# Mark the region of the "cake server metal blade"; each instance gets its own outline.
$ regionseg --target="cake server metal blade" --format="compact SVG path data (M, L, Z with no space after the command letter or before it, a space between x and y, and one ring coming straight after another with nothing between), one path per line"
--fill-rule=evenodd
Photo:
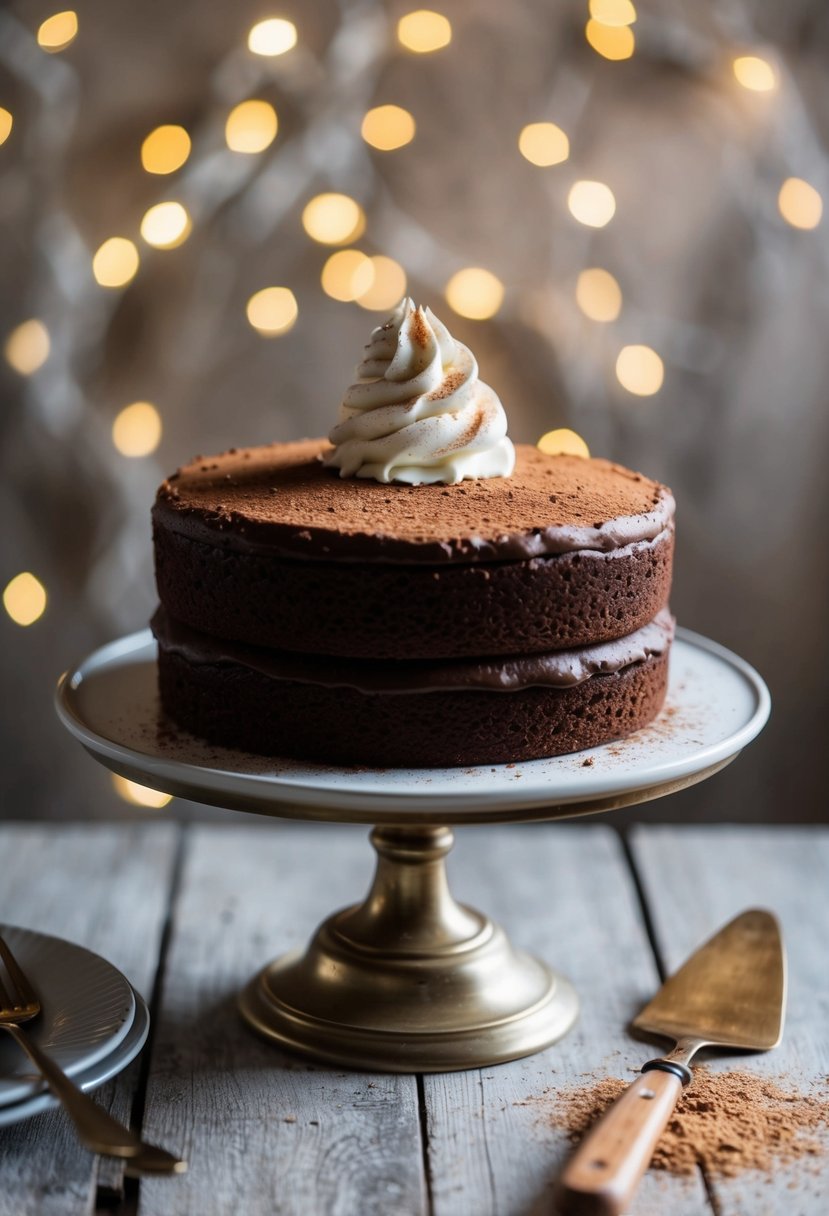
M633 1022L634 1028L674 1040L676 1045L667 1056L646 1062L640 1074L593 1127L563 1171L557 1190L557 1211L565 1214L616 1216L628 1211L633 1193L674 1110L681 1088L691 1080L690 1060L702 1046L765 1050L777 1045L782 1035L786 990L786 968L780 928L775 916L765 910L753 909L739 915L699 948L667 982Z
M693 1038L707 1044L758 1050L771 1049L779 1043L782 1035L786 994L786 963L779 923L771 912L752 908L736 917L697 950L665 984L634 1020L633 1026L642 1031L676 1040Z

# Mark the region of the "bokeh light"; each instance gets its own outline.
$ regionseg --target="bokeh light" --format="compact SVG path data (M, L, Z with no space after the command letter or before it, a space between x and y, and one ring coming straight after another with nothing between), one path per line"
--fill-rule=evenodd
M545 434L537 441L537 446L540 451L548 455L568 455L589 458L590 454L588 446L582 437L574 431L568 428L559 428Z
M74 40L78 32L78 21L77 14L71 10L66 10L53 15L42 22L37 32L37 40L40 47L50 53L56 53L68 47Z
M248 49L259 56L273 57L281 55L292 49L297 44L297 29L293 22L284 18L270 18L259 22L253 26L248 35Z
M115 791L122 800L130 804L148 809L162 809L172 801L172 795L155 790L128 779L118 774L112 773L111 778L113 787Z
M456 313L466 318L480 320L491 318L500 310L504 295L504 285L493 273L485 269L476 267L463 269L452 276L445 288L446 300Z
M344 244L359 239L365 228L365 215L361 206L349 196L338 193L325 193L314 197L306 205L302 214L302 224L307 234L317 241L324 244Z
M137 272L140 262L138 251L134 243L129 238L113 237L105 241L95 253L92 264L93 274L99 285L114 288L124 286L132 280Z
M635 6L630 0L589 0L589 11L590 17L607 26L626 26L635 22L637 18Z
M585 26L585 36L590 46L600 55L608 60L617 61L628 59L634 54L635 46L635 37L633 32L627 25L608 25L591 18Z
M350 302L369 292L374 283L375 271L372 259L360 251L350 249L334 252L327 260L321 274L321 283L324 291L329 297L344 302Z
M268 102L256 99L249 99L237 105L228 116L225 128L225 136L228 147L233 151L246 154L254 154L262 152L272 143L276 136L278 128L278 119L274 107Z
M13 126L13 117L10 111L0 105L0 145L4 144L11 133Z
M153 206L145 214L141 221L140 230L142 238L151 246L161 249L172 249L183 243L189 235L192 228L190 217L183 205L175 201L168 201Z
M191 140L189 134L183 127L173 124L166 124L156 128L144 139L141 149L141 160L143 168L151 174L162 175L173 173L187 161L191 150Z
M371 286L357 297L357 303L362 307L369 310L389 310L395 307L406 293L407 281L405 272L402 266L392 258L384 255L376 255L370 258L373 275Z
M616 363L616 374L619 382L629 393L640 396L649 396L658 392L664 380L664 364L657 352L647 345L627 345L619 353Z
M160 415L156 407L149 403L141 401L130 404L120 411L113 422L112 431L112 439L115 447L121 455L132 458L137 458L149 455L156 450L160 442L162 433L162 424Z
M47 595L43 584L31 572L21 572L9 581L3 592L3 605L9 617L19 626L26 627L36 622L44 613L47 602Z
M773 91L776 87L777 77L773 65L763 58L756 56L742 56L734 59L732 65L734 74L739 84L750 91L765 92Z
M288 332L294 325L298 315L298 305L292 290L281 286L271 286L256 292L248 301L246 308L246 315L252 327L265 336L277 336Z
M451 42L452 30L450 21L442 13L424 9L411 12L400 18L397 28L398 41L407 49L416 53L430 53L443 48Z
M781 187L778 197L778 205L781 216L792 226L804 230L814 229L821 221L823 209L822 197L816 188L801 178L788 178Z
M553 122L535 122L524 127L519 136L519 149L522 155L533 164L542 167L554 165L567 160L569 153L569 139L565 132Z
M601 268L595 267L586 269L579 274L576 286L576 297L577 303L583 314L592 320L600 322L612 322L619 316L622 305L622 293L618 282L611 273Z
M568 208L575 219L586 226L600 228L608 224L615 214L616 204L612 190L604 182L581 180L573 184L568 196Z
M391 151L406 145L414 138L416 127L415 120L409 111L397 105L387 104L370 109L365 115L361 127L361 133L364 140L373 147L382 151Z
M42 321L33 318L22 323L9 334L4 345L4 355L9 365L21 375L30 375L37 371L45 362L49 355L51 346L49 332Z

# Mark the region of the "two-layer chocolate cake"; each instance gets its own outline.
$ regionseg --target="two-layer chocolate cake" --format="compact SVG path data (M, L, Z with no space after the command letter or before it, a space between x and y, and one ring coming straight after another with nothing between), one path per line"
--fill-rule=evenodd
M379 766L465 765L525 760L577 750L623 736L652 720L664 701L673 622L667 608L673 551L673 500L667 488L607 461L548 455L508 441L503 409L493 391L478 380L475 359L430 313L406 302L375 332L330 439L234 450L186 465L160 487L153 514L157 580L162 605L154 619L163 707L178 724L215 742L270 755Z

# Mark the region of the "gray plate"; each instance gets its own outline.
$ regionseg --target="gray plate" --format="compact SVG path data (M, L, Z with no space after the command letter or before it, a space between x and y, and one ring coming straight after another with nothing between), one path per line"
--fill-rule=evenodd
M26 1030L70 1077L90 1068L111 1054L126 1038L135 1017L135 997L130 983L112 964L81 946L30 930L0 924L0 932L23 970L37 991L42 1004L42 1013L26 1026ZM43 1087L39 1076L23 1053L5 1033L0 1038L0 1108L33 1096Z
M112 1053L74 1077L75 1083L85 1091L94 1090L119 1073L139 1054L147 1039L150 1026L150 1018L148 1008L142 997L133 990L135 1005L135 1016L126 1036ZM55 1108L61 1104L47 1091L22 1101L0 1108L0 1128L10 1125Z

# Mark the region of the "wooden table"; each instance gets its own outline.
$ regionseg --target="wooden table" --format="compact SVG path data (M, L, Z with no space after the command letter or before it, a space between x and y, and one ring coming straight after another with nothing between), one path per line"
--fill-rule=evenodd
M0 918L79 941L113 960L150 1000L154 1020L151 1044L131 1067L98 1095L120 1117L142 1123L145 1134L188 1156L191 1171L180 1179L125 1181L117 1164L97 1160L79 1148L61 1111L0 1131L0 1216L74 1216L94 1212L151 1216L228 1216L233 1213L362 1216L526 1216L545 1192L567 1152L564 1134L550 1120L557 1087L607 1073L628 1078L649 1052L625 1033L625 1023L690 951L732 915L757 903L776 909L783 922L790 959L790 999L785 1044L772 1054L739 1059L736 1065L787 1077L796 1085L829 1075L829 964L829 832L811 829L639 827L623 840L604 823L464 829L450 861L454 893L501 919L516 943L544 955L575 982L583 1002L580 1023L559 1045L526 1060L478 1071L441 1075L370 1075L312 1066L259 1040L241 1022L233 1005L237 989L265 959L303 942L331 907L360 898L369 881L373 857L362 829L239 821L242 826L0 825ZM823 1215L829 1208L827 1173L781 1169L771 1178L751 1174L732 1181L649 1175L632 1210L640 1216Z

